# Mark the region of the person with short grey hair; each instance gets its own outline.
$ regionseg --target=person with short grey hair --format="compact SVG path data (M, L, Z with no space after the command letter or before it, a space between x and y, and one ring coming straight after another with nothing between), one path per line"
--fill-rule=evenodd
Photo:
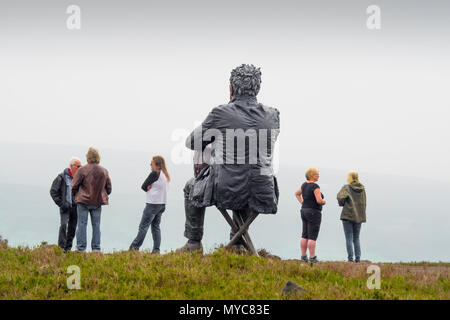
M77 209L72 197L72 193L71 184L74 176L81 166L81 162L79 158L75 157L72 157L69 162L69 167L67 168L54 179L50 190L50 194L55 204L59 207L60 215L60 223L58 239L58 246L62 248L65 252L71 250L77 224Z

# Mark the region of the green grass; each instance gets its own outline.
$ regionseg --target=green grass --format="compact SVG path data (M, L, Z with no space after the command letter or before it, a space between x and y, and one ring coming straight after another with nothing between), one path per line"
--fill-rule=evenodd
M158 256L142 252L117 252L109 254L93 253L65 253L56 246L44 244L36 248L21 247L15 248L8 247L6 240L0 240L0 299L250 299L446 299L450 298L450 286L449 279L450 263L410 263L406 264L378 263L381 269L381 289L369 290L366 285L368 264L351 264L344 262L321 262L315 265L305 264L295 260L282 260L249 256L230 253L221 248L210 254L188 254L170 253ZM66 269L72 265L77 265L81 271L81 290L69 290L66 283L69 276ZM285 297L281 293L282 288L288 280L294 281L308 291L302 296Z

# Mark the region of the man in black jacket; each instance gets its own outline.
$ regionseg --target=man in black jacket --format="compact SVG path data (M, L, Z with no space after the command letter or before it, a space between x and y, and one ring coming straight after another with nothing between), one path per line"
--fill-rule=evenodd
M261 82L261 74L260 69L248 64L244 64L232 70L230 80L230 103L213 108L201 125L193 131L186 140L186 146L200 155L205 153L207 146L211 146L211 160L209 164L198 167L198 162L195 168L195 178L188 181L184 189L186 222L184 235L189 240L181 250L186 251L202 250L203 227L205 207L212 206L233 211L233 219L246 221L251 212L261 214L273 214L277 213L278 195L278 188L272 165L274 144L278 136L280 127L279 112L276 108L266 106L258 102L256 97L259 91ZM231 230L230 239L235 234ZM242 241L238 241L237 245L242 245Z
M72 180L77 171L81 166L81 161L75 157L70 160L69 167L67 168L54 179L50 190L50 194L53 200L60 210L60 223L58 241L58 246L62 248L65 251L70 251L72 247L72 243L74 238L77 224L77 208L72 198L72 192L71 188Z

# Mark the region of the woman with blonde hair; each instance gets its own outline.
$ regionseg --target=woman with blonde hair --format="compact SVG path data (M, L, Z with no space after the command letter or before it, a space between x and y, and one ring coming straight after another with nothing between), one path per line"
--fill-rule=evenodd
M364 186L360 183L358 173L353 171L352 171L347 174L347 184L343 186L337 195L338 204L343 207L340 219L342 220L346 241L346 245L349 262L353 262L353 257L355 253L355 262L359 262L361 257L360 236L361 224L366 222L366 194Z
M296 191L295 196L302 205L301 211L302 227L302 235L300 243L301 251L301 260L305 262L311 262L316 263L318 260L315 252L316 242L320 228L322 213L321 215L322 206L326 203L323 199L323 195L320 191L320 186L316 183L319 179L319 170L316 168L309 168L305 174L307 181L303 183L301 187ZM307 250L309 250L310 256L309 261L307 255Z
M152 171L144 182L141 188L146 194L146 206L143 213L139 227L138 234L130 246L129 250L139 250L144 240L150 225L153 239L153 248L152 253L159 254L160 252L161 234L160 228L161 216L165 209L167 197L167 185L170 181L170 177L166 167L165 161L162 156L154 156L150 164Z

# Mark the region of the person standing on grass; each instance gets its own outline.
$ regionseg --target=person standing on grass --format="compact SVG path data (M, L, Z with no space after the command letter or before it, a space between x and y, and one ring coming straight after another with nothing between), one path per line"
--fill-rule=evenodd
M93 232L92 235L91 247L93 252L101 252L100 239L101 235L100 230L100 222L102 207L104 205L108 205L109 197L111 193L112 189L111 181L107 170L99 165L100 161L100 156L98 150L94 148L89 148L86 158L88 164L79 169L72 182L72 191L77 208L78 218L78 222L76 234L77 242L77 248L78 252L84 252L87 246L86 237L86 233L88 217L90 213Z
M64 252L71 251L77 224L77 207L73 200L71 186L73 178L77 171L81 166L81 160L73 156L69 163L69 167L67 168L54 179L50 190L50 194L55 204L59 207L60 215L60 223L58 239L58 246L62 248Z
M353 171L348 173L347 178L348 184L343 186L337 195L338 204L343 207L340 219L342 220L346 241L346 246L349 262L353 262L353 257L355 252L355 263L360 262L361 253L360 242L360 232L362 223L366 222L366 194L364 186L360 183L358 173Z
M152 171L142 185L142 190L146 192L146 205L143 212L137 235L131 244L129 250L139 250L143 243L150 225L153 239L153 248L152 253L156 254L160 253L161 236L160 225L162 213L165 211L167 196L167 188L170 178L164 158L160 156L154 156L150 165Z
M321 215L322 207L326 203L323 199L323 195L320 191L320 186L316 183L319 178L319 172L317 168L309 168L305 174L307 181L303 183L301 187L296 191L295 196L302 205L301 211L302 227L302 236L300 244L301 250L301 261L316 263L318 260L315 252L316 242L320 228L322 213ZM307 255L307 249L309 250L310 256L309 261Z

